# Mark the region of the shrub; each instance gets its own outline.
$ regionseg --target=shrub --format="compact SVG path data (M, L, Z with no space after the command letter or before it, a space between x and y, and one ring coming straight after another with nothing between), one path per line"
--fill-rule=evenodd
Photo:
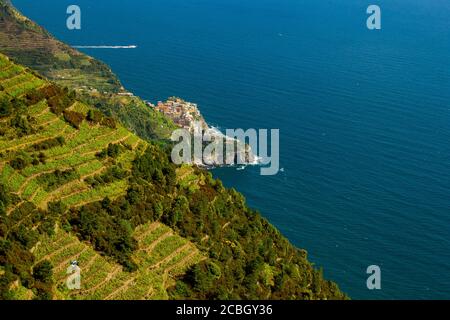
M64 170L66 171L57 170L52 173L45 174L39 177L38 179L39 181L44 187L48 192L52 191L62 185L79 178L79 174L74 169Z
M36 104L42 100L46 98L45 94L41 91L40 90L32 89L25 95L26 103L29 106Z
M111 128L114 129L116 129L117 125L116 120L114 118L110 117L104 117L102 121L101 120L101 124Z
M12 119L11 120L10 125L16 129L18 135L20 136L29 135L35 133L34 129L29 122L29 120L27 117L16 114L16 116Z
M47 260L46 260L37 264L33 269L33 276L36 281L39 281L44 283L48 283L52 281L53 272L52 271L52 267L53 269L51 262Z
M66 110L63 112L65 120L71 124L74 128L79 129L84 119L84 115L80 113L73 111L68 111Z
M10 197L4 185L2 184L0 184L0 215L4 214L6 212L6 208L7 208L11 200L10 201Z
M25 100L18 98L13 98L11 101L12 107L13 107L15 111L23 112L26 109L27 105Z
M97 156L98 157L102 159L107 157L116 158L120 155L120 153L122 150L121 146L118 144L109 144L107 148L98 153Z
M42 91L47 99L47 102L52 112L59 115L64 112L67 108L73 104L75 96L74 92L70 92L67 88L62 89L54 85L46 86Z
M120 153L121 149L119 145L117 144L109 144L107 150L107 155L112 158L116 158Z
M0 117L7 117L11 115L13 110L13 109L12 105L7 97L2 96L1 98L0 96Z
M46 99L48 99L61 93L61 89L55 85L54 84L50 84L50 85L44 87L38 91L40 93L38 94L42 94Z
M16 170L21 170L25 168L31 164L33 160L29 155L23 152L20 152L16 157L16 158L10 161L10 166Z
M65 140L64 137L60 136L56 138L51 138L42 142L34 144L34 145L29 148L32 151L41 151L50 149L56 147L61 146L65 144ZM41 154L45 156L43 153L39 153L41 158Z
M86 179L86 183L89 184L94 188L100 185L108 184L113 182L119 180L125 179L127 176L127 171L124 170L117 166L112 166L112 167L108 169L104 174L98 175L94 177L90 177Z
M100 111L94 110L90 109L92 110L89 110L86 119L89 121L95 123L101 123L102 119L103 119L103 115Z
M46 260L37 264L33 269L33 277L35 281L34 286L36 293L36 299L41 300L52 300L52 286L53 270L52 272L53 267L50 261Z

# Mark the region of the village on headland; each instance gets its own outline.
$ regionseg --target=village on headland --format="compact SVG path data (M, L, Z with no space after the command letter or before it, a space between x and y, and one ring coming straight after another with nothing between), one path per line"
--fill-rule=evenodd
M177 97L171 97L165 102L160 101L155 105L147 101L146 104L150 107L170 118L180 128L185 129L192 133L199 128L207 134L223 139L225 145L235 145L237 148L236 153L234 157L241 157L245 163L257 163L257 156L253 154L251 147L247 144L242 142L235 137L228 137L215 128L209 126L201 114L197 104L189 102ZM213 155L209 160L209 163L216 162ZM238 146L242 146L242 148L237 147Z
M197 104L189 102L177 97L170 97L166 102L159 101L156 106L150 103L151 102L146 102L149 106L162 113L171 119L178 127L193 131L196 123L200 123L202 129L206 130L210 129L208 125L203 117L200 112Z

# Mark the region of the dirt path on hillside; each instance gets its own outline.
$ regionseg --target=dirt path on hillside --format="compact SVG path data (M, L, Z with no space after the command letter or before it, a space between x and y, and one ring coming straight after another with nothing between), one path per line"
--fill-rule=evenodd
M89 289L84 290L79 293L84 294L85 294L96 290L103 286L106 283L113 279L116 275L118 273L121 271L121 267L118 266L114 268L113 269L111 272L109 272L105 279L95 286Z
M180 247L176 250L157 263L147 268L150 270L158 269L162 264L163 264L168 262L174 258L180 253L185 250L189 249L191 246L190 242Z
M136 235L136 239L139 243L140 242L146 237L150 234L154 232L161 224L158 222L154 222L149 225L149 226L145 228L146 230L141 234L137 236Z
M172 231L169 231L163 234L154 241L148 246L139 250L139 251L143 251L147 253L147 254L151 254L157 245L166 239L174 235Z
M80 244L79 242L75 241L72 242L62 247L57 250L52 252L52 253L45 256L37 261L35 264L36 265L40 262L44 261L45 260L51 260L51 258L67 249L77 245Z

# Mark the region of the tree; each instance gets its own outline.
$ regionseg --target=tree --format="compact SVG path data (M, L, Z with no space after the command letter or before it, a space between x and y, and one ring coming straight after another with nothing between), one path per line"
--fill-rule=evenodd
M186 197L184 196L178 196L173 205L172 210L171 210L164 215L163 221L170 226L174 227L175 226L181 221L182 221L183 216L189 209L189 203Z
M64 115L64 119L71 124L74 128L79 129L85 117L84 116L84 115L78 112L66 110L64 110L63 115Z
M203 293L207 293L209 291L214 288L214 283L220 278L221 274L220 267L216 264L210 261L203 261L196 265L191 268L188 272L186 276L187 280L193 287L195 291Z
M46 260L44 260L36 265L33 269L33 276L35 280L40 282L47 283L51 283L53 275L53 270L52 272L53 267L50 261Z
M96 123L100 123L102 121L103 117L102 113L96 110L89 109L87 116L87 120L90 122Z
M0 214L6 213L5 212L5 211L10 201L10 197L3 184L0 184Z
M2 96L0 98L0 117L5 117L10 116L13 110L12 104L10 102L6 97Z
M19 113L15 115L15 116L11 121L10 125L15 128L16 128L18 135L21 136L32 134L34 131L27 118L22 116Z

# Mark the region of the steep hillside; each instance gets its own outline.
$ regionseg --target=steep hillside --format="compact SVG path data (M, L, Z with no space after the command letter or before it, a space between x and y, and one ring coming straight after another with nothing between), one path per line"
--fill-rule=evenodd
M39 73L63 87L76 91L78 99L99 109L103 112L121 121L129 130L145 139L166 139L175 127L171 120L148 107L140 98L132 96L123 88L120 82L108 66L101 62L80 52L61 42L56 39L44 29L18 12L15 8L8 4L4 0L0 0L0 52L5 54L19 63L39 72Z
M34 251L37 263L47 260L53 265L53 277L55 282L57 299L67 299L112 300L168 299L167 288L174 285L174 277L184 273L188 267L200 261L204 258L193 244L178 236L169 228L160 223L156 222L141 226L132 234L138 241L139 250L135 251L133 259L139 266L136 272L126 272L121 265L112 260L100 255L88 245L82 242L76 237L62 230L58 230L53 236L42 236ZM67 277L66 270L72 260L77 260L81 267L82 277L82 289L73 291L67 289L65 283Z
M324 280L321 273L308 262L305 251L296 249L272 226L257 213L246 206L244 198L234 190L227 190L207 172L190 166L176 167L169 159L170 148L141 140L114 120L78 100L73 92L53 84L25 67L13 63L0 53L0 293L2 299L158 299L162 298L235 299L336 299L345 298L334 283ZM81 290L69 291L64 285L64 270L72 259L77 259L83 272Z
M74 208L105 199L113 199L126 194L128 186L127 176L131 170L134 158L145 150L146 143L111 119L75 100L69 94L23 67L13 64L4 56L0 55L0 184L8 201L2 201L2 237L7 241L1 244L6 245L10 239L18 240L34 253L34 266L45 260L51 261L54 275L54 292L56 298L73 298L102 299L125 298L129 299L146 298L167 298L166 288L171 284L169 276L179 275L190 265L199 261L202 257L194 245L178 236L168 228L159 223L139 227L132 235L137 239L137 249L132 258L139 267L133 273L124 271L118 263L101 256L91 247L66 231L59 229L58 216L46 216L49 204L56 203L65 208ZM74 258L78 260L83 268L83 286L88 289L70 293L64 286L66 268ZM12 288L12 294L19 298L26 288L17 284ZM36 291L23 296L32 298ZM26 240L20 238L26 236Z
M22 67L9 63L2 57L0 64L0 85L2 90L0 94L0 112L3 118L0 124L0 165L1 171L0 182L9 185L9 190L24 199L34 203L37 207L45 209L48 203L54 199L62 199L64 203L77 205L86 200L101 199L107 196L115 196L126 188L119 180L115 185L90 190L88 179L107 171L113 167L111 162L96 155L111 144L124 149L113 165L125 168L130 167L135 151L139 146L140 139L118 124L112 119L102 116L97 112L99 118L91 121L82 121L88 118L89 107L69 97L65 91L38 77ZM59 170L60 177L53 174L54 170ZM48 185L46 180L54 180Z

